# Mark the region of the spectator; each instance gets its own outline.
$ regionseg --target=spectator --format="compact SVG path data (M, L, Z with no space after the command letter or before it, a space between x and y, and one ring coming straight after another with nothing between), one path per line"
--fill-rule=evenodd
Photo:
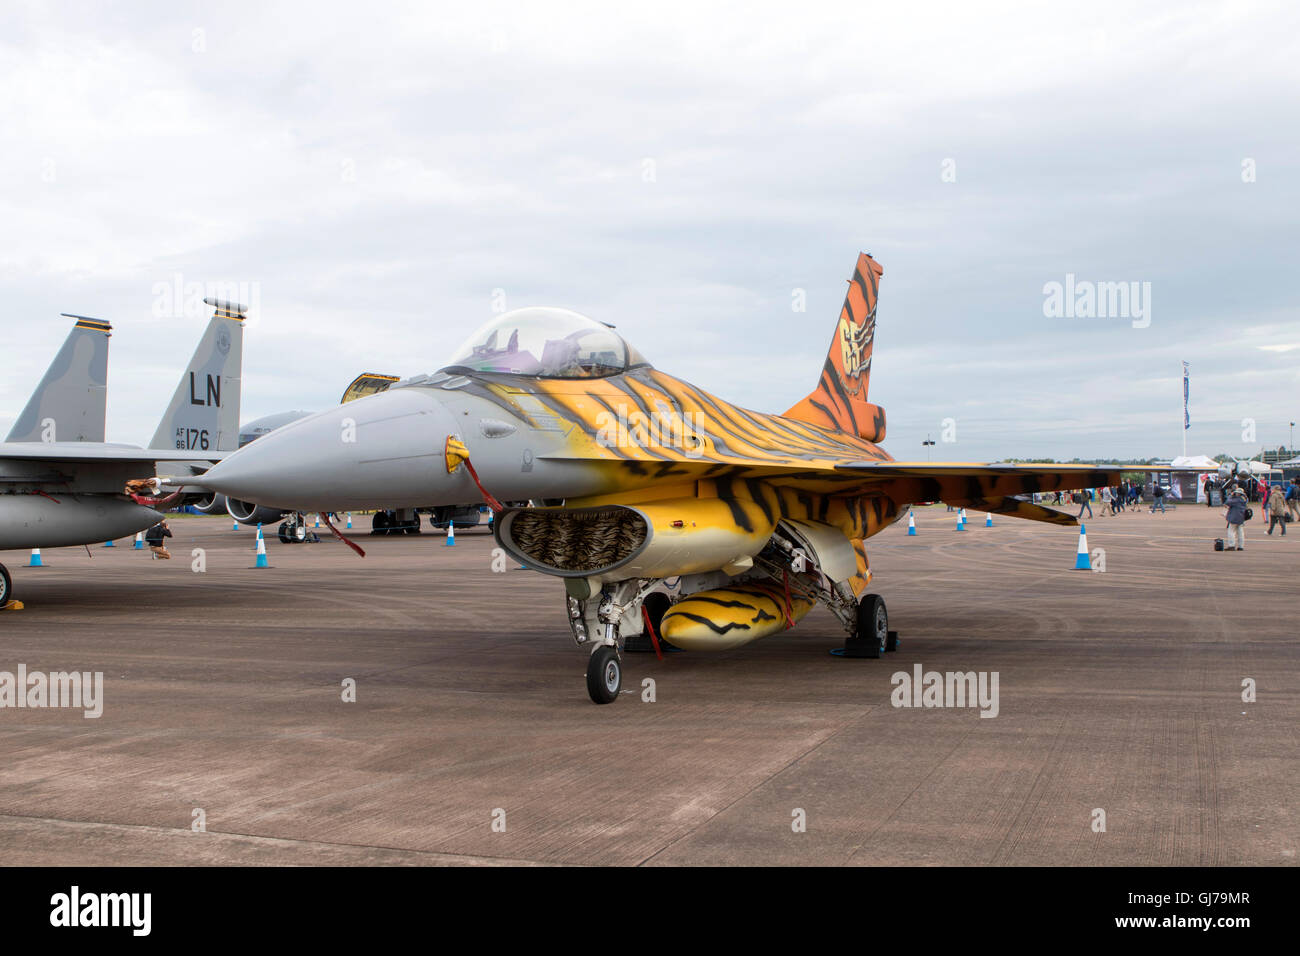
M1297 484L1296 480L1294 478L1289 482L1285 496L1287 507L1292 516L1293 520L1300 520L1300 484Z
M1286 507L1285 498L1280 486L1274 486L1271 490L1267 504L1269 523L1267 534L1271 536L1275 525L1281 524L1282 532L1283 537L1287 534L1286 521Z
M163 544L163 538L173 536L167 523L164 519L146 531L145 540L155 558L170 559L171 555Z
M1228 499L1225 514L1230 543L1226 546L1224 550L1245 550L1244 524L1246 520L1247 504L1245 493L1238 488L1234 488Z
M1154 484L1152 495L1153 499L1151 507L1151 512L1153 515L1158 507L1162 514L1166 513L1164 502L1165 490L1157 478Z
M1090 520L1093 516L1093 512L1091 508L1088 491L1085 489L1075 494L1075 498L1080 504L1080 508L1076 519L1081 519L1086 508Z

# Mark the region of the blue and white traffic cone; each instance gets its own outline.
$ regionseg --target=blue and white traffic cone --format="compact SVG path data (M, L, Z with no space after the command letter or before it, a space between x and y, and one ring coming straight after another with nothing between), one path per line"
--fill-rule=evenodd
M261 535L259 529L259 534L257 540L257 548L255 568L269 568L269 563L264 540Z
M991 513L986 512L986 520L985 527L993 527L993 523Z
M265 553L264 550L263 535L262 524L259 522L257 526L257 533L255 541L255 548L260 553Z
M347 514L347 519L346 528L350 530L353 526L352 523L352 516L349 511Z
M144 549L144 545L143 532L137 532L134 540L133 549L140 550Z
M909 510L909 519L907 535L910 536L916 536L917 532L913 513Z
M321 527L320 522L320 516L318 513L315 517L314 529L318 529Z
M1074 569L1091 570L1090 557L1086 536L1086 526L1081 524L1078 542L1078 547Z
M232 531L239 531L239 524L237 520L233 520L232 525Z
M954 530L961 531L965 531L964 527L965 521L963 512L959 511L957 519L956 529Z
M446 540L445 541L445 546L455 546L456 542L454 532L454 521L449 520L448 524Z
M26 567L35 568L44 567L41 554L39 548L33 548L31 552L30 563Z
M115 542L110 539L104 543L103 547L107 548L111 548L115 547Z

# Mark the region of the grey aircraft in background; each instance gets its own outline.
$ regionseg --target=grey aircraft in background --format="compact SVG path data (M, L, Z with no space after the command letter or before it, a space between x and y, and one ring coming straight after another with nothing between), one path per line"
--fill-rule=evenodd
M244 309L236 304L208 299L215 310L163 416L149 448L103 441L109 323L81 316L4 443L0 443L0 550L46 548L94 543L134 535L162 519L156 498L126 494L127 482L152 479L161 474L176 476L178 482L201 473L237 446ZM12 600L12 579L0 564L0 607Z

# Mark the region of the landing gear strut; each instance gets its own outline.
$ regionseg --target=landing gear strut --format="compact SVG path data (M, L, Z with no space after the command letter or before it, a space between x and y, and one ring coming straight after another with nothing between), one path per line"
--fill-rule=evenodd
M600 644L595 647L589 659L586 674L587 689L590 697L596 704L607 704L616 700L620 693L622 676L621 663L616 645Z

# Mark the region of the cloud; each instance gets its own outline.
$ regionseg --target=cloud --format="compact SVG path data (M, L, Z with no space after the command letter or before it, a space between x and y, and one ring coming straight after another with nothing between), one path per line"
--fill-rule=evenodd
M614 323L660 367L749 407L782 411L814 386L857 251L871 251L885 266L871 396L889 410L891 453L908 457L945 416L962 419L955 457L1165 455L1181 452L1181 360L1193 363L1193 452L1217 453L1240 441L1239 412L1260 421L1260 440L1276 444L1268 423L1292 419L1297 370L1282 346L1300 339L1292 282L1300 136L1293 119L1300 61L1280 38L1296 35L1300 15L1286 4L1093 4L1085 8L754 5L745 17L703 4L606 5L394 4L368 9L326 4L26 8L0 16L0 97L7 105L0 155L5 352L0 408L20 408L66 332L63 310L112 319L109 438L145 442L202 327L201 316L159 321L150 311L155 284L172 280L256 282L261 306L246 336L244 420L286 408L325 408L360 370L407 375L431 370L490 313L498 289L509 305L560 304ZM1041 287L1071 273L1090 280L1152 283L1152 324L1045 318ZM808 311L792 311L794 289L805 290Z

